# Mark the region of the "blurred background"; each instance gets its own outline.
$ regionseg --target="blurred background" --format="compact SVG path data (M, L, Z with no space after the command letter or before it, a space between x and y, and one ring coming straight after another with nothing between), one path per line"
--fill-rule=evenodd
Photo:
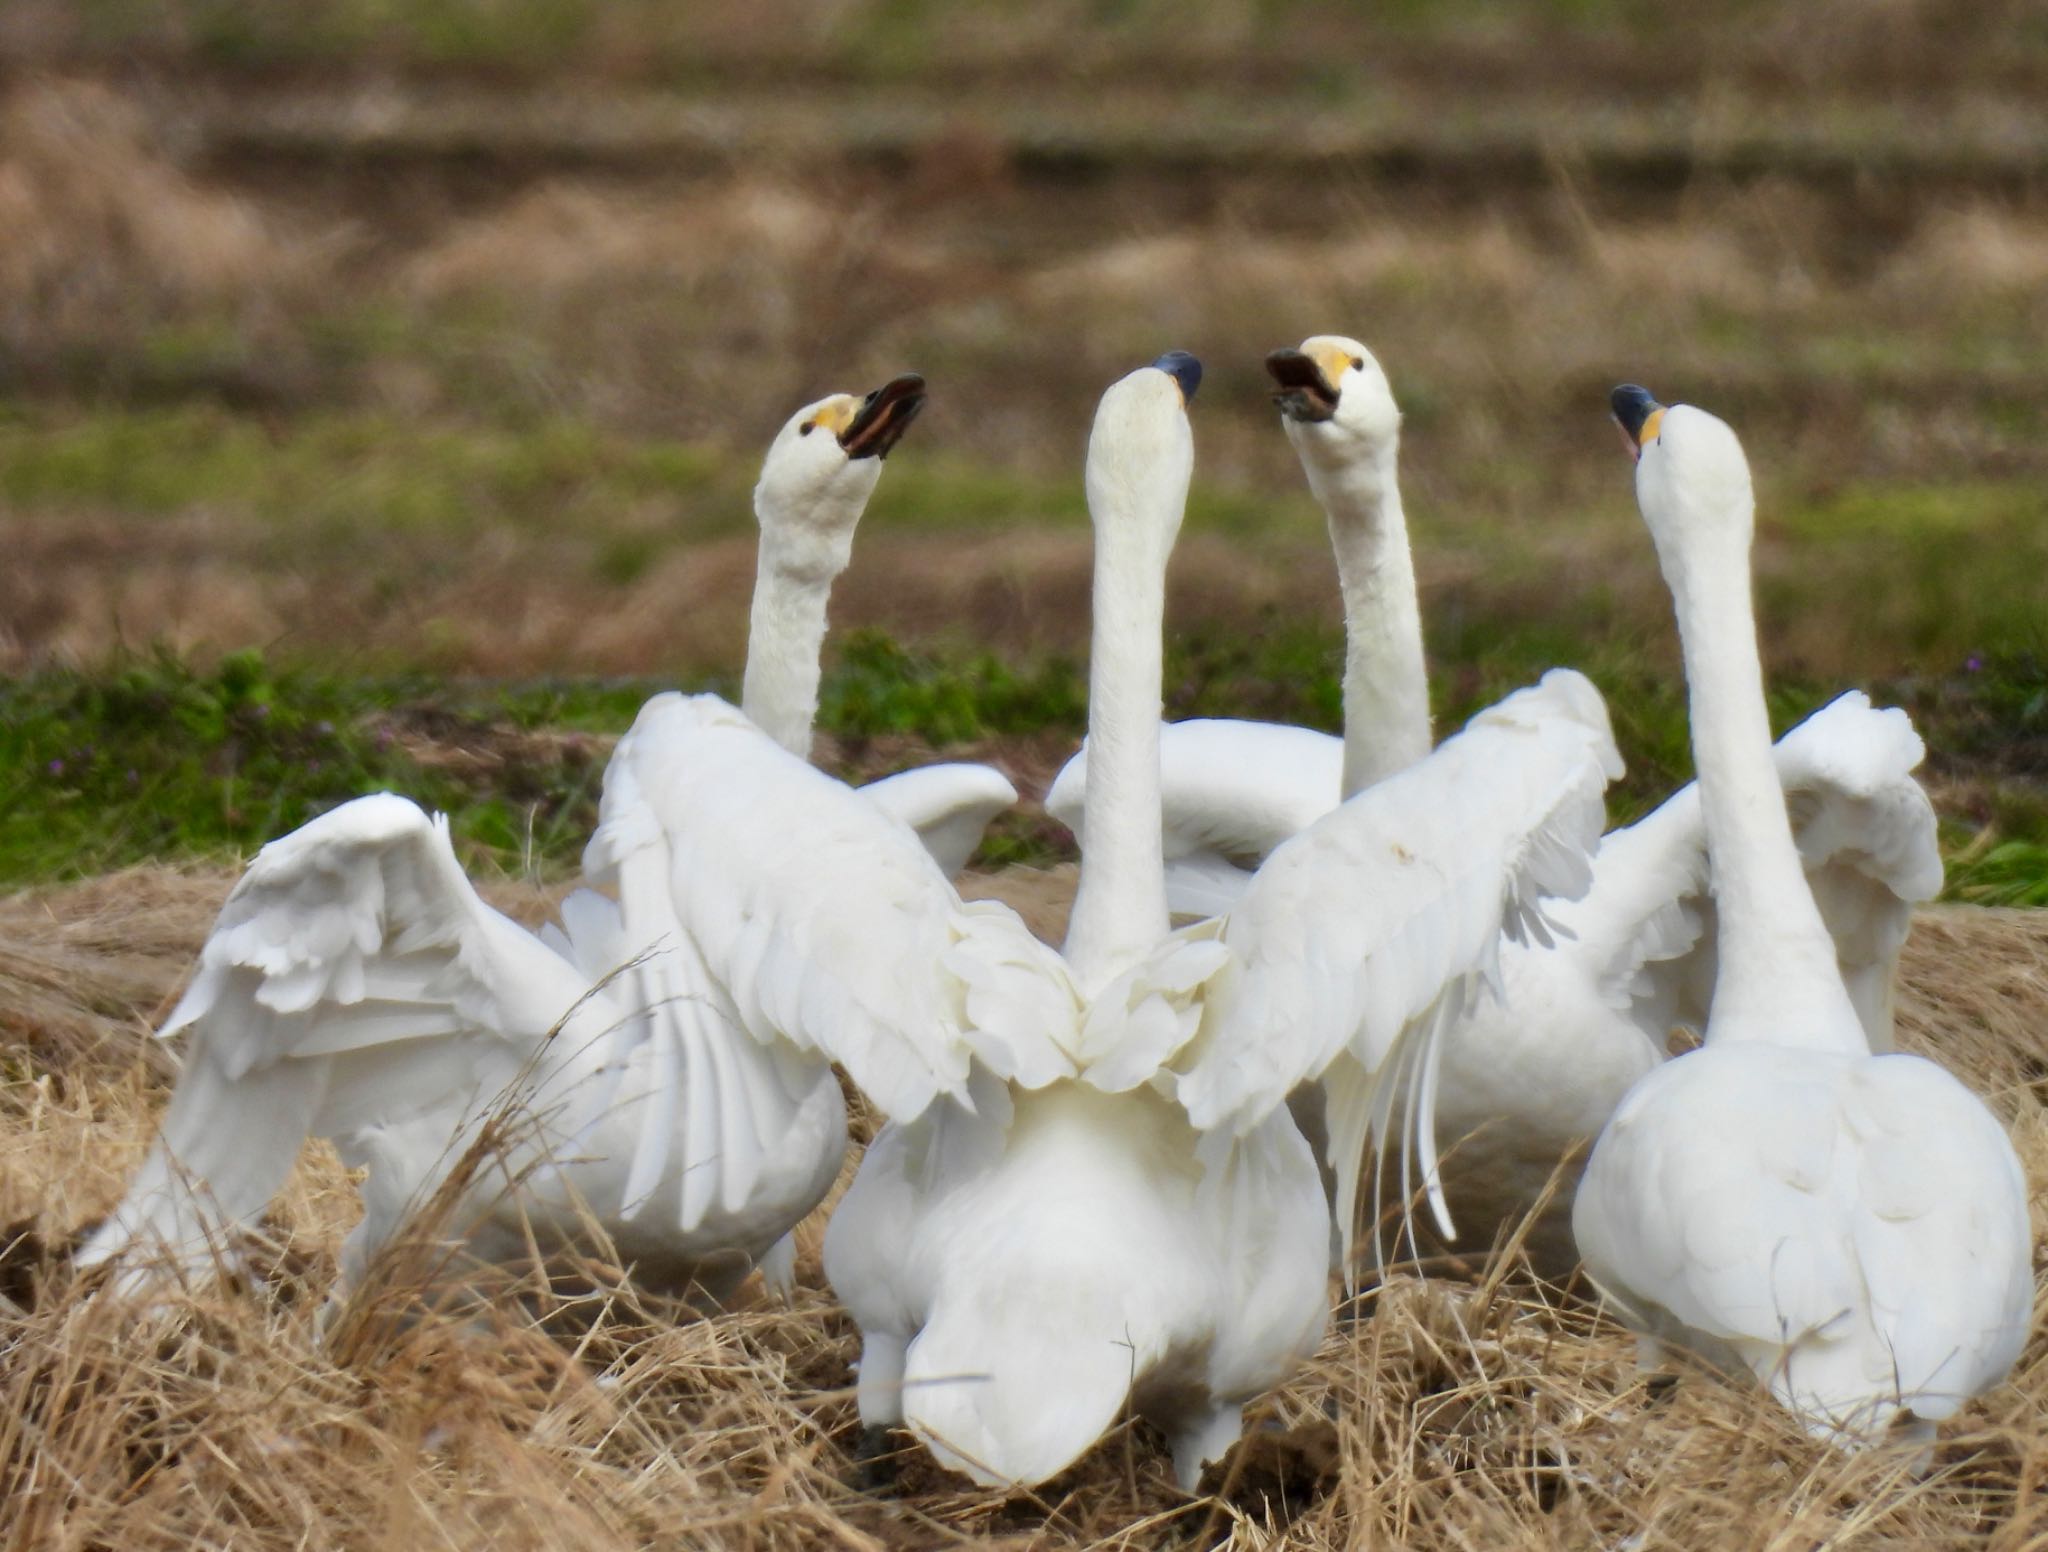
M1443 725L1540 667L1575 663L1609 690L1632 775L1616 811L1638 808L1688 771L1674 633L1604 398L1620 378L1716 409L1742 432L1759 479L1759 599L1781 722L1856 684L1911 708L1927 736L1960 896L2048 903L2048 13L2044 0L1693 0L1394 0L1373 7L1260 0L1063 0L995 8L909 0L8 0L0 9L0 729L0 883L76 874L147 856L248 847L334 800L383 783L454 808L472 854L544 871L574 861L608 734L657 684L729 685L740 660L754 540L748 495L768 437L800 402L920 370L933 400L888 468L835 601L824 757L867 774L934 747L980 751L1038 782L1079 736L1089 556L1078 461L1102 385L1170 345L1203 357L1196 490L1175 572L1168 708L1337 723L1338 605L1323 529L1266 397L1262 355L1314 332L1353 333L1375 348L1406 412L1402 470ZM996 836L990 860L1058 856L1064 836L1027 817Z

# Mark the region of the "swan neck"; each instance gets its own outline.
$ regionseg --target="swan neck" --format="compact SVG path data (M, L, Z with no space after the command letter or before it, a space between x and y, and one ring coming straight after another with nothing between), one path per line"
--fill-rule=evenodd
M1166 549L1138 524L1113 521L1097 524L1093 585L1093 634L1089 677L1087 781L1080 878L1064 952L1085 994L1090 996L1159 942L1170 926L1164 887L1160 771Z
M751 609L746 665L742 691L742 712L790 752L808 761L817 709L829 596L832 584L851 558L851 532L837 545L831 537L807 533L796 543L764 524Z
M1390 437L1370 459L1353 460L1335 469L1310 469L1310 483L1325 511L1343 600L1345 629L1343 797L1347 798L1427 756L1432 746L1428 684L1414 568L1398 481L1398 440Z
M1676 603L1688 691L1692 740L1716 901L1718 967L1707 1039L1726 1043L1747 1038L1867 1053L1859 1022L1844 990L1832 941L1816 907L1795 843L1773 754L1753 605L1747 532L1698 535L1664 566Z

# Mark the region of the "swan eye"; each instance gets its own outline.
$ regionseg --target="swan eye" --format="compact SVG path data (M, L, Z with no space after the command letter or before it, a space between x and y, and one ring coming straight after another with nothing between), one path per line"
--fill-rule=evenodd
M799 427L799 434L803 436L808 436L815 429L816 421L805 421Z
M1353 356L1350 360L1350 368L1357 370L1363 370L1365 363L1362 357Z

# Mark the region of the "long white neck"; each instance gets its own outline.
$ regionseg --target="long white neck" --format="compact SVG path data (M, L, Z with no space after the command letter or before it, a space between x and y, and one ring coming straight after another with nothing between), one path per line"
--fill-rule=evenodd
M1748 1039L1867 1054L1861 1027L1841 981L1834 946L1813 900L1797 851L1773 757L1752 596L1747 531L1709 530L1686 535L1681 554L1663 554L1665 575L1673 591L1688 687L1691 730L1718 917L1718 966L1707 1038L1722 1043Z
M852 526L841 533L786 529L774 522L763 522L753 597L741 710L788 751L808 761L817 706L831 585L851 559Z
M1328 459L1303 456L1309 483L1326 514L1344 605L1347 650L1343 687L1344 732L1343 796L1347 798L1427 756L1432 746L1429 693L1415 576L1398 481L1398 437L1389 435L1368 458Z
M1164 886L1160 767L1166 550L1142 524L1111 521L1097 523L1093 586L1093 617L1088 710L1088 766L1081 875L1064 951L1084 994L1091 996L1166 935L1170 925Z

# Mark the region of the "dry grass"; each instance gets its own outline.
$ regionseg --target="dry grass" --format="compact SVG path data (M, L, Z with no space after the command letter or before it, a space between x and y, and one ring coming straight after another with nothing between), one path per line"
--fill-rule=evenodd
M1635 1374L1631 1343L1571 1294L1503 1275L1481 1284L1393 1280L1335 1330L1312 1366L1255 1410L1251 1438L1193 1499L1175 1492L1157 1439L1127 1428L1038 1494L1007 1497L968 1490L912 1450L878 1467L860 1463L849 1372L857 1340L818 1275L816 1222L807 1226L794 1306L752 1298L708 1320L647 1303L599 1259L592 1292L572 1307L511 1289L483 1309L422 1310L422 1244L395 1253L385 1276L323 1348L311 1324L353 1209L348 1179L324 1149L312 1149L269 1220L275 1264L249 1287L194 1296L140 1319L87 1300L37 1251L109 1205L146 1138L164 1079L141 1055L148 1021L173 993L229 875L144 869L0 902L0 996L14 1053L0 1101L0 1215L23 1219L5 1290L35 1307L0 1324L0 1547L36 1547L923 1547L974 1541L1016 1547L1946 1547L1968 1543L2017 1552L2047 1536L2048 1331L2037 1336L2019 1373L1943 1441L1933 1476L1912 1482L1895 1456L1838 1457L1813 1445L1749 1389L1687 1371L1675 1386ZM1928 911L1908 947L1900 1012L1906 1044L1942 1055L2012 1119L2041 1205L2048 1173L2048 914ZM1071 869L976 880L1055 932L1071 891ZM512 882L493 894L529 918L548 906L546 893Z

